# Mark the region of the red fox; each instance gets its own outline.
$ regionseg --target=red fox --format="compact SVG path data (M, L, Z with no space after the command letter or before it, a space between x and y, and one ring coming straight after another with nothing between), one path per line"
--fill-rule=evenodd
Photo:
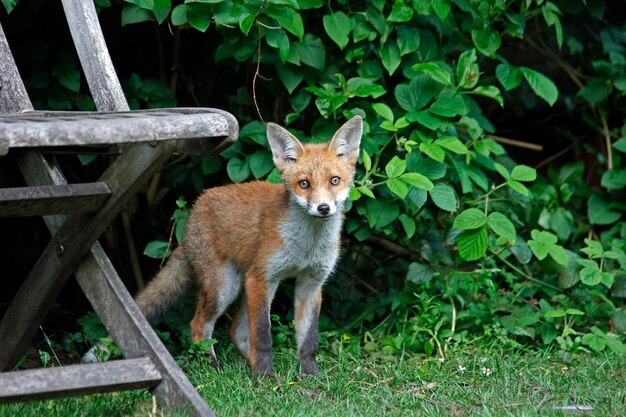
M191 323L192 340L196 342L212 337L215 322L240 295L241 301L230 330L231 338L243 356L250 361L253 376L273 374L271 354L270 307L279 283L287 278L295 278L295 325L298 353L302 374L317 374L316 354L318 347L318 320L322 298L322 286L334 269L339 255L341 230L343 219L342 207L348 196L355 170L363 128L362 118L357 115L345 123L326 144L303 144L285 129L273 123L267 124L267 137L275 165L280 172L283 184L278 185L259 181L207 189L196 201L191 212L182 244L175 250L165 266L136 298L137 305L151 322L162 316L192 282L198 285L198 297L195 315ZM218 364L213 350L213 363Z

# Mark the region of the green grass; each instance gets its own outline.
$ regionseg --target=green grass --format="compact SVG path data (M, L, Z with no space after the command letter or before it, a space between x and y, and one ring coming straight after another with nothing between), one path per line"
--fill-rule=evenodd
M273 353L277 379L250 379L247 364L228 347L224 347L219 371L208 367L205 360L192 360L185 368L187 375L216 413L221 416L404 416L412 415L453 416L479 415L484 416L539 416L564 415L554 406L573 405L588 405L594 408L590 415L617 416L626 414L626 358L613 355L574 355L564 358L557 354L488 349L470 345L451 349L445 361L403 361L390 357L357 358L345 353L337 355L326 352L319 354L320 376L300 378L294 352L288 349ZM147 415L152 407L151 396L146 392L128 392L0 406L0 416L94 416Z

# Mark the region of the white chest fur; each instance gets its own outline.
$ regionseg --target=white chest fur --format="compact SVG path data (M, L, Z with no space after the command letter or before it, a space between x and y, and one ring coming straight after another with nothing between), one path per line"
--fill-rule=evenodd
M322 281L326 279L334 269L339 253L338 246L343 218L343 214L339 212L327 220L314 218L301 208L293 205L289 210L287 217L280 227L280 234L284 244L283 248L271 257L268 263L267 270L268 280L279 280L306 275L313 279Z

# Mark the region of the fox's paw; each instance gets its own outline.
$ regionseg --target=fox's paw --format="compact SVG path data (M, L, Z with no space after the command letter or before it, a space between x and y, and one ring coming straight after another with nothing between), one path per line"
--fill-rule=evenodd
M300 363L301 365L301 374L304 375L314 375L318 374L319 371L316 362L314 358L309 358L307 359L302 359Z
M275 378L273 370L270 363L270 365L268 366L253 366L251 371L253 379L254 378L268 378L273 379Z

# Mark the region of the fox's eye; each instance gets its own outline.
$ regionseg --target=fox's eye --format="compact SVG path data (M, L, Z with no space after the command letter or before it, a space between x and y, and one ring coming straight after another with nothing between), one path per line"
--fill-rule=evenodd
M310 185L308 181L306 180L303 180L299 181L299 186L303 189L309 188Z
M340 182L340 178L337 176L335 176L331 178L330 183L333 185L338 185Z

